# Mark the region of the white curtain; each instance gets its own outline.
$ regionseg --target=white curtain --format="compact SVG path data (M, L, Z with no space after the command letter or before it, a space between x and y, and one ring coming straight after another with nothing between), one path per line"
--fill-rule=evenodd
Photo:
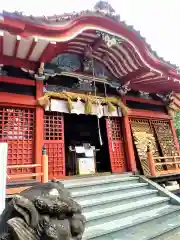
M92 115L97 115L98 117L107 116L121 117L122 115L121 109L118 107L116 107L116 110L110 114L109 112L108 114L108 108L109 107L96 104L93 104L92 109ZM45 110L47 111L51 110L52 111L65 113L69 113L68 109L68 105L67 101L63 100L51 99L51 104L50 109L48 108ZM72 106L73 108L71 113L80 114L85 114L85 103L84 103L80 101L74 102L76 101L72 102Z

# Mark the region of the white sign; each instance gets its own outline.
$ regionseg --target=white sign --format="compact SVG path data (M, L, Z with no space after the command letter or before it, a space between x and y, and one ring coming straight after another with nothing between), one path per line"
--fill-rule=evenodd
M95 172L95 165L94 158L78 158L79 170L79 174L81 175L90 174L94 174Z
M76 153L84 153L85 151L84 147L80 146L75 146L75 149Z
M5 207L6 195L6 186L7 170L7 156L8 144L6 143L0 143L0 214L2 213Z

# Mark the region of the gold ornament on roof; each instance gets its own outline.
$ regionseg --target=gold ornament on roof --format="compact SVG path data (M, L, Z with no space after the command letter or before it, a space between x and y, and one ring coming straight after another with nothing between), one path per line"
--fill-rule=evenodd
M122 43L122 39L119 38L115 36L111 35L108 33L103 32L101 31L97 31L97 35L101 37L107 46L109 48L110 48L120 43L121 41Z

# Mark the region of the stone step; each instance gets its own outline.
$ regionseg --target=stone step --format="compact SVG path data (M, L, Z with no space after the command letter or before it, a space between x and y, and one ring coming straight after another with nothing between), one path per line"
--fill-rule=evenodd
M169 214L171 214L177 211L180 211L180 206L167 205L162 207L158 208L145 212L144 212L130 216L120 219L117 218L116 220L107 222L103 224L99 224L91 227L87 227L83 236L83 240L88 240L92 239L101 240L127 240L127 238L123 239L121 236L121 230L125 229L129 228L133 226L138 226L136 225L141 224L151 220L160 218ZM151 229L152 233L155 231L155 226ZM143 240L140 236L139 238L135 238ZM117 235L115 236L112 235L116 233ZM140 231L139 234L141 234Z
M154 198L138 201L140 200L127 204L119 205L109 208L104 208L100 210L94 211L90 211L85 213L86 218L87 222L86 227L94 226L94 225L106 223L109 221L112 221L118 219L124 218L135 214L139 214L139 213L152 210L158 208L160 208L167 205L169 201L169 197L154 197Z
M80 181L75 182L69 181L63 182L64 186L70 190L71 192L74 191L79 191L83 189L81 188L86 188L86 190L89 190L93 188L93 189L97 189L101 187L102 185L106 184L106 186L112 186L116 183L120 185L121 183L122 185L126 182L137 183L139 182L139 177L135 177L131 176L133 177L119 177L109 178L93 180L87 179L83 179Z
M120 231L118 231L109 235L110 236L106 235L107 239L109 239L116 240L114 239L123 240L135 240L139 239L144 240L165 240L169 239L174 240L174 238L172 237L178 236L178 232L180 228L180 210L178 209L179 210L169 214L152 220Z
M131 188L148 187L148 184L146 183L136 183L132 184L131 182L125 182L122 186L121 184L119 185L118 183L113 185L114 186L102 186L96 189L92 188L88 190L87 190L84 188L79 191L72 191L72 196L75 197L83 197L91 195L93 198L92 194L93 195L104 193L118 191L118 190L123 191L127 189L129 192Z
M156 220L157 228L157 233L155 233L151 234L151 238L147 240L179 240L180 238L180 211L178 211L174 213L171 215L165 217L167 218L163 218L162 221L163 222L157 221Z
M180 238L180 225L179 227L172 229L173 228L169 229L169 228L166 230L159 236L149 239L150 240L179 240Z
M92 200L92 198L105 198L109 196L109 195L113 196L114 195L123 194L131 192L131 193L143 190L147 190L148 188L148 184L146 183L136 183L132 184L124 183L123 185L115 184L113 186L109 186L105 187L107 185L100 187L102 188L93 188L89 190L85 191L83 188L81 191L77 192L72 192L72 196L79 202L79 201Z
M131 174L133 173L125 173L121 174L103 174L99 176L100 175L96 176L93 175L89 176L81 176L69 179L61 180L60 180L63 184L70 183L70 182L73 183L81 183L83 181L97 181L106 179L121 178L131 177L135 177L135 176Z
M148 199L157 196L158 191L157 190L147 189L143 189L137 191L125 193L121 192L118 193L113 195L111 194L105 197L96 197L86 200L81 200L77 202L82 206L84 213L88 212L89 211L95 211L100 210L107 207L112 207L123 204L127 204L140 200Z

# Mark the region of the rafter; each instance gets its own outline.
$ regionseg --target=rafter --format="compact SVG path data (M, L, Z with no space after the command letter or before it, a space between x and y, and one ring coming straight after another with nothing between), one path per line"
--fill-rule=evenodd
M132 72L125 76L120 79L122 83L127 83L125 82L131 81L131 82L138 77L140 77L146 73L150 71L148 68L143 67L136 70L137 71Z
M0 55L4 54L3 53L3 35L4 35L3 31L0 31Z
M32 53L36 44L38 41L37 37L36 39L35 37L32 42L28 52L26 56L27 61L28 60Z
M16 57L18 49L20 42L21 38L22 37L18 36L17 35L16 40L14 48L13 57Z
M93 42L91 44L85 45L84 50L84 54L88 48L89 50L89 46L92 51L93 52L94 52L100 47L103 42L102 38L100 37Z
M103 42L103 40L100 36L96 41L92 43L91 47L93 51L95 51L100 47Z
M39 62L48 62L54 54L56 46L57 46L56 43L57 42L49 42L49 43L46 48L43 52L39 60Z

